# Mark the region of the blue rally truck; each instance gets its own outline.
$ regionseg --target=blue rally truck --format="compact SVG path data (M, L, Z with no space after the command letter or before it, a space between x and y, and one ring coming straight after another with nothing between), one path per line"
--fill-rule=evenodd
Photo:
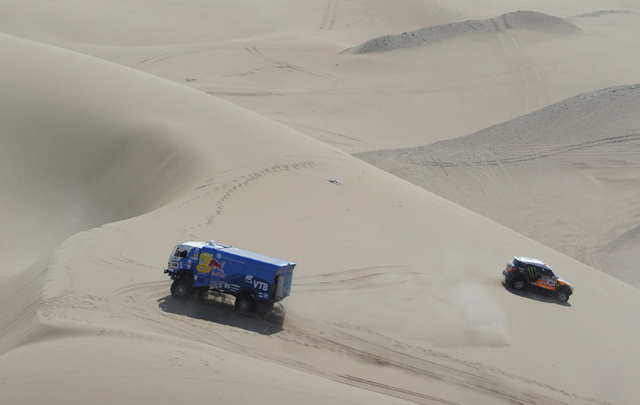
M178 299L188 299L194 292L203 297L211 290L235 296L235 308L242 312L251 312L258 308L271 308L275 302L281 301L290 294L294 263L258 254L210 241L211 242L185 242L175 247L168 260L168 268L163 271L174 280L170 289L172 296Z

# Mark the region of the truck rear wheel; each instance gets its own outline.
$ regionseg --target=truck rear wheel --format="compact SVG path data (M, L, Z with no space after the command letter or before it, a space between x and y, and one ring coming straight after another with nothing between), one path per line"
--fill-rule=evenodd
M182 278L174 281L171 286L171 293L174 298L179 299L188 299L192 293L192 289L191 285L188 280Z
M243 313L248 313L253 311L255 306L255 301L250 295L246 294L241 294L236 297L235 306L236 309Z

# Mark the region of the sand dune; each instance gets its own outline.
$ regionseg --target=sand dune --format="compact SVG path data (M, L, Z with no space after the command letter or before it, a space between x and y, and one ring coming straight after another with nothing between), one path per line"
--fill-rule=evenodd
M639 163L640 120L637 113L640 103L640 84L610 88L579 95L524 116L465 137L415 148L364 153L356 156L438 194L544 243L640 288L640 274L637 270L638 252L631 246L637 246L640 211L639 177L635 173Z
M186 401L231 403L484 404L634 404L637 398L637 384L640 296L636 288L481 215L349 155L349 151L422 144L453 137L461 131L499 123L584 88L637 77L634 55L626 54L624 66L598 57L592 65L581 63L598 46L617 40L610 51L616 54L629 40L623 31L636 32L634 14L611 14L578 22L588 35L566 35L545 43L554 34L518 29L508 44L500 38L426 47L415 53L339 54L342 48L402 27L444 24L510 13L515 2L355 2L329 1L258 3L236 1L144 2L7 2L0 2L0 31L59 46L54 47L2 34L0 67L1 213L5 226L0 246L4 258L0 276L0 404L136 403L173 404ZM239 316L228 300L212 295L203 302L176 302L169 293L170 280L161 272L174 245L185 240L212 240L297 262L292 294L271 318ZM609 156L609 166L591 168L595 180L622 186L593 194L598 199L609 193L618 205L597 212L631 213L635 195L620 192L625 184L635 187L632 155L602 142L597 127L624 137L632 135L636 87L630 86L582 96L564 104L568 112L520 117L521 147L534 149L537 137L566 150L580 135L574 128L564 139L562 121L586 131L580 152L599 151ZM568 305L560 305L551 297L512 292L501 285L501 269L514 254L540 257L577 287ZM534 5L555 15L580 15L593 9L577 1ZM618 242L601 247L634 255L635 230L627 229ZM508 170L544 172L548 157L540 157ZM543 180L583 173L574 166L551 167ZM554 214L553 208L529 206L528 221ZM460 178L462 188L474 187L474 179ZM568 178L580 192L593 188ZM308 132L343 150L327 145L292 127ZM217 94L251 108L254 112L220 99ZM487 93L495 103L491 108L474 108L486 104ZM516 14L506 20L522 25ZM510 135L496 130L503 142ZM536 132L525 127L540 123Z
M193 160L199 170L189 182L191 188L153 212L69 236L53 253L46 265L6 280L12 285L27 285L28 300L9 300L14 308L2 322L10 327L3 337L6 347L32 342L2 355L3 397L19 403L49 399L51 403L87 398L88 393L117 385L128 398L139 398L154 386L166 387L151 395L166 404L185 394L171 387L166 374L225 380L225 386L251 380L258 384L244 390L250 399L267 395L262 387L288 386L276 391L294 396L299 390L321 402L327 397L305 388L306 372L316 376L310 384L329 394L336 381L361 388L340 394L343 401L366 401L374 390L372 401L387 402L387 395L418 402L507 403L516 400L576 403L616 401L624 402L633 396L632 376L618 378L615 391L600 375L574 374L581 368L632 369L639 359L624 351L606 350L613 344L629 348L640 332L627 324L638 300L636 290L511 231L296 132L204 94L107 63L16 39L4 38L6 50L20 49L32 57L15 59L31 66L65 65L72 71L100 71L104 80L94 83L93 95L100 94L104 81L125 91L99 100L115 122L122 122L131 113L163 116L185 130L174 136L193 148L180 149L179 158ZM301 262L296 275L296 293L288 299L284 326L258 320L247 322L222 303L179 306L168 297L169 280L160 272L172 245L183 239L204 239L212 236L221 241ZM500 269L515 251L524 251L548 259L566 279L578 280L579 290L569 307L510 294L500 284ZM562 330L571 324L571 333L554 334L554 365L530 353L548 347L539 338L542 324L550 330ZM40 150L38 164L31 165L32 172L43 172L39 166L66 156L57 150ZM136 80L136 94L144 98L118 112L131 81ZM277 365L295 369L291 377L273 377L289 371L268 371ZM106 135L77 131L74 136L98 136L97 146ZM39 114L59 104L42 103L35 112ZM68 126L48 136L69 137ZM50 172L56 178L69 169L64 165ZM236 373L234 368L259 370L259 374ZM588 333L594 323L604 326L599 334ZM53 94L62 87L54 81L46 89ZM117 159L120 149L112 149L107 158ZM584 336L578 345L572 337L575 332ZM588 350L599 353L584 359L581 354ZM335 176L342 181L340 186L327 181ZM525 356L527 366L511 361ZM51 397L52 383L61 394ZM61 377L45 379L57 369ZM16 329L21 319L34 320ZM3 72L9 77L25 68ZM40 210L46 211L48 204L40 199ZM129 174L132 187L137 184L134 174ZM516 316L523 311L531 312L527 318ZM97 401L113 402L106 394ZM200 161L203 153L213 159Z
M6 8L0 11L3 32L84 53L141 70L225 99L351 153L371 150L416 146L469 134L572 96L604 87L640 82L638 61L627 49L633 49L639 9L633 3L613 1L595 4L573 0L559 3L494 0L478 3L402 0L392 4L378 0L368 2L313 0L301 6L288 0L272 3L274 13L267 6L228 0L212 3L199 0L190 1L188 8L173 0L157 6L141 2L87 4L68 12L75 3L52 5L47 0L33 0L28 6L17 0L5 0ZM600 18L566 18L582 30L585 35L557 35L522 29L501 31L496 35L468 36L415 49L398 57L395 52L368 54L340 53L345 49L383 35L462 21L489 19L518 10L530 10L551 16L575 16L602 10L629 10L628 14L602 14ZM243 15L238 20L228 15Z
M202 347L177 338L149 335L133 317L128 321L110 310L101 322L86 313L99 313L113 292L111 283L129 285L136 275L125 268L141 264L112 265L93 256L85 240L91 232L78 234L51 254L64 239L79 231L147 213L211 181L211 175L245 166L247 158L257 163L261 156L275 158L270 151L305 158L299 151L300 145L317 145L316 140L278 141L292 132L221 101L180 86L101 61L3 35L2 49L12 62L3 69L4 108L2 133L5 145L14 145L14 149L4 148L3 164L15 171L3 170L3 187L10 190L18 175L27 186L8 196L17 200L12 207L3 201L3 213L22 224L21 234L7 233L4 254L18 260L2 268L2 304L5 309L0 323L2 352L32 342L39 342L2 356L3 384L0 394L1 403L62 403L89 400L95 403L114 403L114 389L125 402L144 396L162 402L185 395L173 387L174 375L211 385L200 394L200 400L210 400L211 393L238 382L238 390L227 389L216 397L226 403L245 403L259 397L270 403L286 397L312 403L367 401L404 403L335 383L333 388L309 375L265 363L247 366L252 360L225 352L203 356ZM138 250L161 248L161 257L166 257L169 245L147 237L131 244ZM285 158L274 171L292 171L299 165ZM29 268L21 269L21 255L37 262ZM244 153L245 145L256 147L259 155ZM212 376L224 372L222 379L212 386ZM160 273L160 263L143 278ZM340 154L329 149L322 154L325 158ZM181 233L168 232L172 244ZM84 74L100 76L100 80L89 81ZM103 239L99 247L110 251L109 244ZM165 292L166 280L155 290ZM76 194L86 198L79 203L73 199ZM167 220L160 220L160 228L166 230ZM194 358L203 368L194 369ZM38 89L36 99L29 90ZM247 381L253 381L253 388L247 387ZM206 344L205 353L214 347ZM20 229L17 223L8 229Z
M231 161L241 165L245 156L233 143L259 145L266 151L279 149L284 154L292 147L273 146L273 141L263 138L270 130L261 125L246 133L247 139L237 140L228 134L233 133L236 120L234 106L187 88L100 60L2 35L1 43L7 59L3 67L6 73L0 80L4 89L1 127L6 146L2 151L0 185L11 193L3 193L3 220L14 232L3 235L3 246L17 253L3 263L3 274L19 268L25 263L12 261L26 259L29 247L11 242L17 238L30 240L47 248L56 246L69 235L94 226L139 215L164 205L212 176L211 170ZM193 98L185 101L181 95L171 104L161 99L174 90ZM214 119L217 124L215 130L202 123ZM219 112L212 112L210 103L222 106ZM76 68L75 63L88 65L88 69ZM32 213L25 218L16 212Z
M123 69L76 54L67 53L63 61L58 57L65 52L3 35L0 40L6 58L3 65L1 127L4 147L0 153L1 167L0 184L8 193L2 193L2 220L13 232L2 234L2 245L9 259L3 262L2 273L7 274L20 269L30 257L33 261L32 244L38 245L45 251L56 246L71 234L91 227L141 214L161 206L187 190L207 162L187 139L179 139L180 126L167 114L138 107L140 100L151 100L153 93L144 93L144 82L154 82L153 78L129 72L130 78L114 85L103 79L111 69ZM86 60L90 67L85 70L76 68L74 64ZM161 94L170 83L160 83L155 91ZM181 154L188 150L192 158L183 160ZM15 243L16 239L30 243Z
M542 13L531 11L517 11L504 14L495 18L479 20L470 20L439 25L394 35L388 35L370 40L356 47L346 50L356 54L364 54L423 46L448 40L453 38L483 34L493 34L508 30L528 30L557 35L568 35L577 34L582 31L579 27L567 20Z

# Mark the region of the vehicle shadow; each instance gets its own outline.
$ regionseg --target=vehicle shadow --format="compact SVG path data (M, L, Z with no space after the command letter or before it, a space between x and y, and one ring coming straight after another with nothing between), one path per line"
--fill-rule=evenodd
M271 311L247 314L240 313L234 308L233 300L223 295L217 296L213 294L209 294L206 298L200 299L193 298L189 300L182 300L176 299L170 295L157 300L160 309L165 312L242 329L268 336L281 332L283 328L285 313L284 309L278 302Z
M502 284L505 289L512 294L521 297L527 298L536 301L568 307L572 305L568 302L563 303L559 301L553 296L545 293L527 289L523 290L515 290L508 286L503 280Z

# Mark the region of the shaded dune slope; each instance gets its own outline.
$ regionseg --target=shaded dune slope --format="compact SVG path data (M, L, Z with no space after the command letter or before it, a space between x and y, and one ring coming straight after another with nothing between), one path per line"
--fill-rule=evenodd
M13 232L0 235L0 246L8 259L3 261L0 276L14 274L32 263L33 250L23 242L38 244L43 252L58 245L64 238L78 231L143 214L164 205L214 175L217 170L230 170L250 160L238 145L251 144L269 154L277 155L297 150L298 142L291 142L289 147L278 146L273 140L299 136L292 131L286 131L254 114L203 93L127 68L83 55L3 35L0 42L4 62L0 70L0 85L3 89L0 99L0 139L4 147L0 150L0 187L7 192L0 194L0 220Z
M476 20L469 20L428 27L400 34L388 35L372 39L358 46L346 50L355 54L364 54L416 47L442 42L450 39L467 36L483 34L493 34L508 30L531 30L556 35L569 35L581 33L581 29L570 21L546 14L532 11L517 11L504 14L495 18Z
M136 100L154 97L153 93L145 94L145 82L154 82L140 74L140 83L117 83L113 77L123 76L115 65L2 35L0 43L4 57L0 81L3 91L0 97L0 135L3 147L0 151L0 188L9 191L0 195L2 222L16 232L0 236L4 253L12 259L4 262L0 274L14 273L26 264L20 259L34 255L29 245L37 244L43 252L77 231L142 214L164 204L187 189L205 163L187 139L181 142L179 124L160 111L135 107ZM119 93L120 102L114 104L111 99Z
M523 233L636 286L640 286L640 278L635 268L639 257L632 247L639 242L637 228L640 224L640 175L640 118L637 113L640 103L640 84L609 88L579 95L510 121L491 127L468 136L414 148L363 153L356 156Z

